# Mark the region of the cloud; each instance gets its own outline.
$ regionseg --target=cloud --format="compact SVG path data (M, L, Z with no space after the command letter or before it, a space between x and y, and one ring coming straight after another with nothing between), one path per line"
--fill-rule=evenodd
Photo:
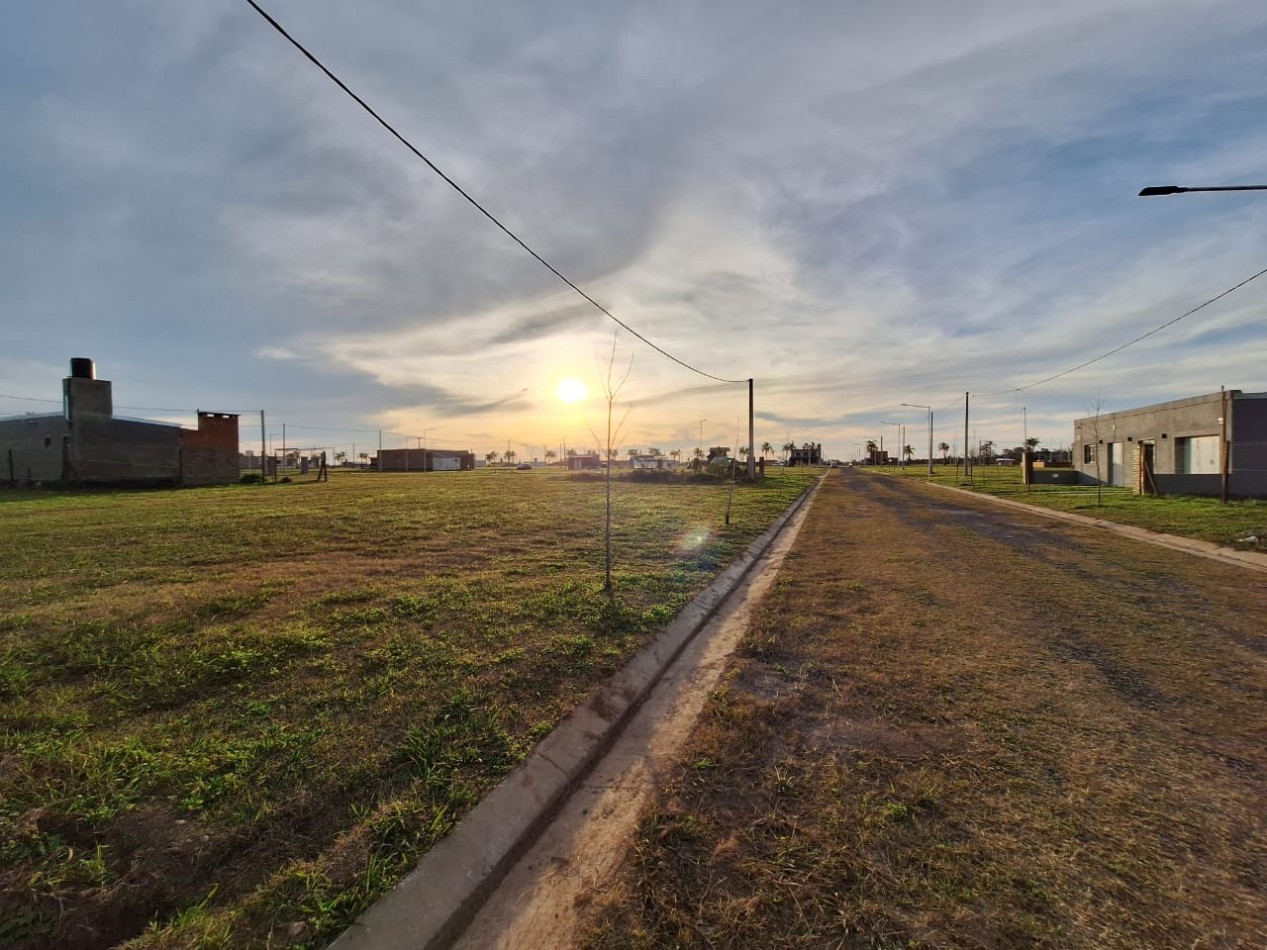
M974 390L983 421L1012 426L1022 404L1050 442L1096 388L1130 404L1234 386L1263 389L1257 284L1111 359L1024 393L1009 392L1081 362L1174 316L1263 267L1267 206L1246 196L1137 200L1141 184L1250 180L1261 168L1267 10L1245 0L1206 5L1119 0L817 5L796 10L743 0L720 8L672 3L421 8L388 0L349 5L276 1L276 15L398 128L543 256L654 342L712 375L755 380L761 424L802 439L850 441L904 401L948 405ZM277 417L417 431L442 418L452 439L585 431L585 421L545 411L559 375L594 375L614 328L421 164L245 8L193 7L132 0L107 10L34 7L0 39L4 232L0 240L0 372L31 396L54 390L68 355L94 355L140 404L260 404ZM636 360L627 391L632 438L694 445L702 417L724 434L747 408L744 386L716 387L621 334L619 346Z

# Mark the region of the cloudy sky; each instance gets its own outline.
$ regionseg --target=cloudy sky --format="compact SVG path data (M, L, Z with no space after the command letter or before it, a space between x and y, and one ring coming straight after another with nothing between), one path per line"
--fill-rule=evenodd
M453 179L589 294L657 345L713 377L756 380L757 442L822 441L829 457L852 458L869 437L925 442L923 404L938 410L937 441L963 444L963 392L973 391L971 437L1018 445L1024 429L1050 447L1070 442L1074 417L1229 388L1267 391L1267 276L1139 344L1056 381L1021 390L1157 327L1267 266L1267 193L1135 197L1142 185L1267 183L1267 6L1259 2L928 0L805 2L474 2L267 0L264 7ZM537 263L387 133L241 0L42 1L9 11L0 43L0 415L46 410L57 400L70 356L93 357L126 416L187 420L193 408L267 413L270 434L313 447L396 446L428 429L428 445L535 453L593 443L604 409L593 397L611 353L614 324ZM720 384L673 363L621 330L615 341L626 447L692 448L703 443L734 445L747 410L747 385ZM562 378L585 381L592 398L569 406L554 396ZM242 439L257 443L258 423L248 419Z

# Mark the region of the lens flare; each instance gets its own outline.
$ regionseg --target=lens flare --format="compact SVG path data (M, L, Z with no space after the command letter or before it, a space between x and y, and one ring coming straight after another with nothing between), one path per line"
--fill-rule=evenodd
M677 552L682 555L689 554L702 548L711 539L711 533L706 526L693 526L678 539Z

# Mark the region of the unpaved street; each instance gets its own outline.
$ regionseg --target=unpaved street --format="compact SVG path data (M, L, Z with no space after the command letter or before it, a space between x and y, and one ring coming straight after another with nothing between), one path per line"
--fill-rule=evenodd
M588 945L606 947L694 946L1191 947L1267 947L1267 827L1267 575L892 478L843 470L829 478L733 663L640 828Z

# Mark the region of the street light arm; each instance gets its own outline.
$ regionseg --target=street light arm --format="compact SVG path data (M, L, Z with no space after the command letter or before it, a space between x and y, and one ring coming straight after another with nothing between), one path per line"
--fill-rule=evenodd
M1195 187L1188 187L1171 185L1165 186L1151 186L1143 188L1139 193L1138 197L1164 196L1192 192L1222 192L1255 191L1267 190L1267 185L1223 186Z

